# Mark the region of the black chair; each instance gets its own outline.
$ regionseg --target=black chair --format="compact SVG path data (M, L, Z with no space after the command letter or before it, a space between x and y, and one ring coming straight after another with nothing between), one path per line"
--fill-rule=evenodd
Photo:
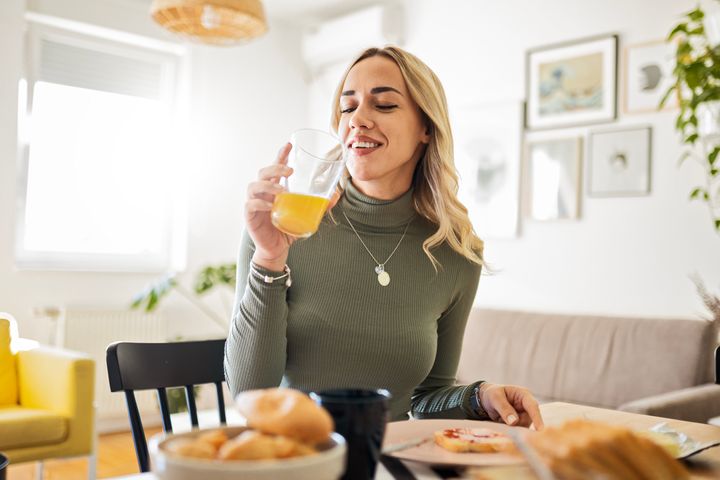
M170 387L184 387L192 427L198 427L198 416L193 391L195 385L214 383L216 387L220 425L226 425L226 420L222 384L225 380L223 364L225 340L209 340L203 341L164 343L143 343L117 342L109 345L106 351L106 359L111 392L125 391L130 423L138 462L141 472L148 472L150 468L147 443L135 396L133 391L156 389L162 417L163 428L166 433L173 433L166 391Z

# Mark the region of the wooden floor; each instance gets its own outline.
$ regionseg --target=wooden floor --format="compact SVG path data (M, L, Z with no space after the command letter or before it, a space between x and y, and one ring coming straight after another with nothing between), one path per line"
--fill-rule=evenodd
M134 474L139 472L133 444L131 434L127 432L101 435L99 441L99 451L97 463L97 478L106 478ZM86 458L63 460L51 460L44 462L45 467L44 480L81 480L87 478L87 467L88 463ZM17 465L10 465L7 476L8 480L35 480L36 463L31 462ZM149 436L161 430L148 428L145 435Z

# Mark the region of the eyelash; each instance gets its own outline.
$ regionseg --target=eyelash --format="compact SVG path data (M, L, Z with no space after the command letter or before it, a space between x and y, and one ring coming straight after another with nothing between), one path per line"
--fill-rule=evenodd
M398 107L398 105L391 104L389 105L376 105L376 109L377 108L383 111L389 111L394 109ZM351 113L357 107L349 107L340 111L343 114L347 113Z

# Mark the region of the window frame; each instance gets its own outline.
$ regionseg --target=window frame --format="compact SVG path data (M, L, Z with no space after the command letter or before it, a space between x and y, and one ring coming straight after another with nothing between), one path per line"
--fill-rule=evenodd
M29 13L26 17L25 56L25 67L24 78L19 82L18 113L18 156L15 234L15 266L20 270L118 272L153 273L184 270L187 262L187 213L186 162L182 155L182 148L178 148L180 154L174 165L182 170L179 183L173 186L170 210L165 226L163 251L159 253L131 254L113 254L35 251L24 249L26 205L28 189L30 148L32 140L28 134L33 107L33 92L35 83L40 81L40 56L42 41L47 40L66 44L75 47L126 57L134 60L149 61L162 66L160 95L159 99L166 107L173 121L173 129L181 131L187 128L187 93L189 82L189 51L183 46L156 40L92 25ZM177 138L187 138L181 134Z

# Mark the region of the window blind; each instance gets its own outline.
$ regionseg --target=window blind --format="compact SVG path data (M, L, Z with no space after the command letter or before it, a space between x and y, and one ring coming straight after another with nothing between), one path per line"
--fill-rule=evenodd
M160 99L162 91L163 63L143 60L87 48L82 48L43 37L40 43L40 57L38 77L36 80L60 84L152 99Z

